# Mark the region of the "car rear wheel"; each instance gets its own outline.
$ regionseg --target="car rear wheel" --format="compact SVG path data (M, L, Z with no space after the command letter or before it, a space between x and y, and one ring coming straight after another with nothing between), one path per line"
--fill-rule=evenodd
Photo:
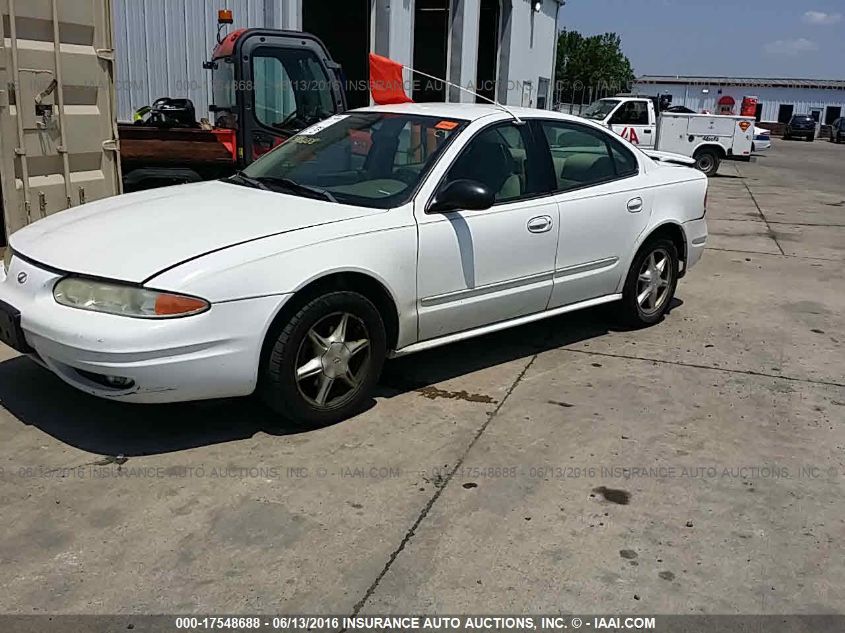
M634 327L643 327L655 324L661 320L669 308L677 286L679 263L679 256L674 243L666 237L648 240L637 253L630 268L623 291L623 308L625 320Z
M696 162L695 167L706 175L711 177L717 173L720 163L720 159L717 153L711 149L703 149L696 153L694 157Z
M259 393L268 407L287 420L309 427L319 427L335 423L357 413L377 383L386 355L386 334L383 320L374 305L364 295L349 291L337 291L315 298L299 309L270 343L272 347L263 368Z

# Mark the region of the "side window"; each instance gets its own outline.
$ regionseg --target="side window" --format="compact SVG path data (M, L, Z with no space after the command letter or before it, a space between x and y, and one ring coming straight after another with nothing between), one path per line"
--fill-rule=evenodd
M636 174L639 170L638 161L632 152L628 149L624 147L613 139L607 139L611 149L611 154L613 158L616 169L617 176L621 177L625 177Z
M473 138L447 173L444 183L460 179L468 179L478 181L494 190L496 202L505 202L541 193L543 188L535 180L540 171L533 168L533 159L528 151L527 134L528 125L517 127L512 122L488 128Z
M649 125L648 104L644 101L637 101L630 104L632 105L629 124L634 125Z
M623 104L614 114L610 122L611 124L630 125L649 125L648 106L646 101L630 101Z
M604 182L634 174L638 169L636 157L608 134L601 131L578 125L565 122L543 121L541 125L550 149L557 185L557 191L565 191Z
M255 88L255 113L258 120L265 125L271 127L277 125L288 117L297 107L296 99L291 80L280 58L268 56L256 56L254 60Z

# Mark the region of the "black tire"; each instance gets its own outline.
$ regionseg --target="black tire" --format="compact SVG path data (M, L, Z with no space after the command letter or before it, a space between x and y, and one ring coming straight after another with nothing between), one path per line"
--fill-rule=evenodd
M386 330L380 313L366 297L354 291L333 291L310 300L289 319L280 330L270 334L276 340L267 340L271 347L261 370L259 385L259 396L277 414L288 421L309 428L316 428L336 423L359 412L378 381L386 355ZM353 362L359 363L355 372L355 386L340 377L333 377L321 407L319 393L311 399L309 394L326 380L326 367L333 371L336 362L345 365L335 358L328 358L329 350L347 349L346 344L333 343L322 353L315 349L316 344L311 336L312 330L325 326L331 331L333 318L341 319L344 314L349 316L348 322L353 324L356 337L364 336L369 342L355 358L346 357L344 363L351 368ZM312 362L321 357L322 369L312 376L297 381L297 367L302 367L303 354L315 356ZM326 337L323 342L329 342L330 337ZM348 390L345 396L342 390Z
M805 140L812 143L813 142L815 141L814 137L810 136Z
M679 256L674 243L669 238L650 238L640 249L635 256L628 273L623 291L623 316L626 323L635 327L646 327L657 323L662 320L664 316L669 309L677 287L679 266ZM649 259L653 253L664 253L668 256L669 274L667 289L665 295L659 296L653 307L642 306L638 297L643 292L642 285L648 283L641 280L641 274Z
M718 171L721 159L716 151L712 149L703 149L696 152L694 158L696 161L695 167L707 176L714 176Z
M791 140L791 138L788 133L784 133L783 138L783 140Z

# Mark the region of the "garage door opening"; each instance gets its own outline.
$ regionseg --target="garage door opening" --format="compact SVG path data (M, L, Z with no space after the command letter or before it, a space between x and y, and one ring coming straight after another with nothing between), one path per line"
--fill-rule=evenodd
M447 42L450 15L449 8L449 0L417 0L415 11L414 40L414 68L436 77L447 77L447 68L448 46ZM444 83L417 76L414 82L413 100L419 102L445 102L446 92Z
M367 84L369 76L368 56L371 49L370 34L370 0L345 0L341 2L319 2L311 0L303 3L303 30L319 37L326 46L334 60L341 64L346 81L346 91L349 108L367 107L371 101Z
M500 0L482 0L480 9L478 53L476 84L476 92L488 99L495 100L500 34ZM476 102L483 103L484 99L476 98Z

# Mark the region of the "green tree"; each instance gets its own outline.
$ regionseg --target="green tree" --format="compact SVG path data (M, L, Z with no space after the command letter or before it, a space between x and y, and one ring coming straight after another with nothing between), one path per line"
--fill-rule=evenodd
M564 30L559 35L557 54L556 79L559 94L564 99L570 98L570 92L579 98L586 90L593 99L629 89L635 78L631 63L622 50L620 35L613 33L585 37L576 31Z

